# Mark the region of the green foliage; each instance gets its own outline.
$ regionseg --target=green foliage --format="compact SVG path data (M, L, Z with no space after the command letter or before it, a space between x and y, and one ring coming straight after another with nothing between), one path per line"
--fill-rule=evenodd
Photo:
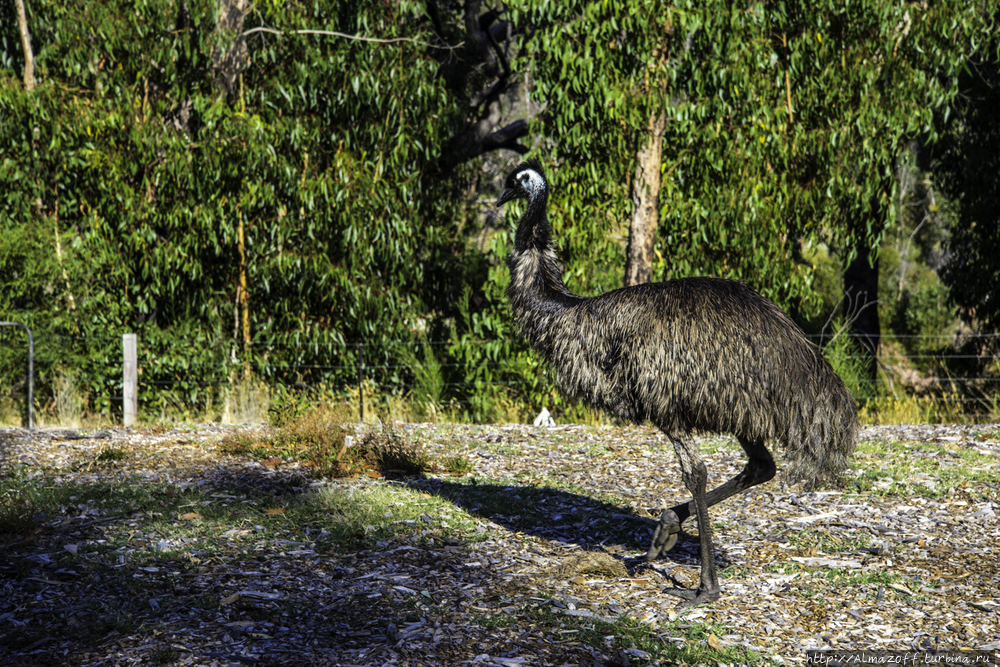
M385 359L390 340L410 337L409 324L428 307L447 308L463 279L461 264L451 254L456 231L450 183L427 176L438 151L459 113L435 75L439 64L413 45L378 48L364 42L311 35L257 33L247 36L248 62L232 92L220 89L212 58L215 49L232 46L216 27L217 3L30 3L40 85L30 95L22 90L10 65L1 71L0 179L12 192L0 205L1 312L36 329L40 348L73 363L115 360L120 332L133 331L141 336L143 406L155 410L164 385L174 388L185 402L203 402L216 384L227 382L232 365L250 364L268 381L312 380L311 373L290 366L330 366L331 359L352 357L346 342L367 339L369 363ZM287 31L303 28L421 38L421 8L414 3L287 3L267 20L270 28ZM243 348L237 285L246 276L253 344ZM109 368L88 368L81 377L93 396L105 397ZM5 62L13 63L21 44L5 33ZM43 377L52 360L42 353L38 364ZM263 16L250 14L245 29Z
M833 320L831 330L835 332L825 347L824 351L826 358L856 400L860 402L875 396L875 389L867 378L865 371L865 362L858 342L850 336L842 318L838 317Z
M366 365L377 382L399 384L409 375L392 369L424 322L435 341L457 328L435 371L428 356L414 367L426 408L475 393L470 413L487 420L521 398L519 359L507 371L498 366L524 350L505 321L502 290L490 289L490 309L467 305L490 271L495 276L506 250L477 249L463 240L478 229L464 223L466 202L456 193L463 171L446 180L435 170L439 152L464 114L437 74L440 65L421 48L404 43L386 47L325 36L257 33L247 37L248 63L233 91L219 89L211 55L222 39L215 27L214 3L124 5L40 2L30 8L43 22L31 21L41 85L29 96L16 83L19 41L5 32L0 181L30 185L0 204L0 314L30 325L36 333L39 393L51 392L56 364L75 369L81 394L90 397L88 409L110 416L117 412L121 332L139 333L140 412L201 415L230 395L224 388L248 366L267 383L301 387L354 384L362 340ZM266 15L268 28L284 31L306 28L391 37L428 38L419 5L292 3ZM251 343L244 345L239 284L245 274ZM23 352L6 346L1 353L5 370L23 366ZM138 28L118 18L133 15ZM257 27L251 14L244 29Z
M409 367L414 377L414 386L411 392L418 418L425 421L433 421L442 405L445 387L444 375L441 364L434 352L433 346L425 338L419 345L423 356L419 358L414 348L406 345L400 347L398 354L401 361Z
M470 193L481 176L478 163L444 170L440 159L476 110L468 105L469 87L489 84L480 74L457 76L462 51L431 49L406 41L388 45L296 32L305 29L434 42L433 21L419 2L266 2L246 16L245 35L246 61L230 87L223 84L218 55L239 49L234 32L221 29L215 0L107 2L37 0L28 5L39 85L28 94L17 81L24 61L14 22L0 24L0 180L7 195L0 203L0 317L24 322L36 332L39 401L55 401L57 380L71 370L77 390L91 401L83 410L113 417L119 409L121 333L139 333L140 402L143 415L173 410L198 416L233 395L225 388L246 369L273 388L279 404L294 404L291 391L355 384L362 342L368 380L380 385L414 384L425 419L441 405L461 405L474 420L519 419L546 406L559 417L577 410L558 395L543 364L517 340L505 303L510 227L497 229ZM894 170L907 138L934 141L951 112L967 57L991 38L988 16L955 0L926 6L863 2L850 5L678 3L518 0L509 11L524 37L510 55L546 119L532 125L534 151L549 164L554 187L550 212L568 287L586 295L620 286L636 151L654 114L667 115L655 279L712 274L743 280L784 307L809 315L820 309L823 277L806 257L812 247L848 248L859 237L877 245L897 212ZM910 329L939 305L941 294L927 287L909 293ZM19 385L24 352L9 344L0 348L0 368ZM444 31L450 40L462 24L460 7L447 6ZM413 352L422 335L446 345Z
M949 292L935 274L929 273L919 282L903 294L897 311L898 319L896 330L907 336L904 341L907 351L919 358L929 356L948 348L951 341L946 337L956 320L953 310L949 304ZM932 360L921 359L918 365L926 367L932 365Z
M811 3L737 5L678 2L668 7L641 0L621 6L583 0L567 3L527 0L516 15L540 27L530 55L551 130L557 189L552 206L556 238L567 238L564 256L573 276L594 292L615 285L617 275L606 271L630 209L629 186L636 151L651 113L666 113L658 250L664 261L653 270L656 279L692 275L716 275L744 280L784 307L802 302L816 308L812 269L800 256L801 241L827 241L839 245L860 237L877 246L892 217L893 171L905 139L919 135L933 141L956 93L956 78L986 25L984 17L957 1L928 7L869 2L818 7Z

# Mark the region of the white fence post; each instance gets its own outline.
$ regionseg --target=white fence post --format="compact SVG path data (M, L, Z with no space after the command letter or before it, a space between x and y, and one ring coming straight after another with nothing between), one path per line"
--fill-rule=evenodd
M137 349L136 334L123 334L123 343L124 360L123 369L123 426L134 426L138 411L137 392Z

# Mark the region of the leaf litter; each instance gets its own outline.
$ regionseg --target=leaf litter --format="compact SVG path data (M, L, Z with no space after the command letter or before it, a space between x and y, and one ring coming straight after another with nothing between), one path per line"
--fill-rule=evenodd
M355 551L332 551L324 546L324 530L314 530L306 541L280 540L250 524L217 532L213 551L188 536L148 532L142 516L104 516L95 508L37 520L43 531L6 545L0 567L0 663L18 665L216 664L471 665L649 664L656 656L639 648L583 641L586 630L617 628L624 617L642 625L665 646L700 644L714 652L740 647L788 664L804 662L807 649L1000 650L1000 579L998 575L1000 447L994 426L868 426L861 438L875 447L867 456L863 445L844 488L806 493L777 479L711 508L723 597L710 605L680 612L663 587L697 585L697 524L689 523L676 548L650 565L642 559L659 510L686 498L672 450L661 434L651 428L399 425L408 436L422 439L430 452L460 450L472 469L464 474L389 479L364 475L334 483L310 479L292 460L270 465L220 453L217 444L228 430L217 426L158 432L110 428L95 439L67 430L0 430L0 467L40 472L60 486L107 482L205 489L220 503L237 500L231 489L244 483L281 492L333 486L346 496L389 486L428 504L420 516L396 521L397 534ZM713 484L723 481L743 467L739 447L726 438L699 438ZM93 547L129 530L129 548L103 552ZM178 508L179 523L203 522L201 510ZM111 446L130 455L122 460L94 461ZM712 629L699 639L684 633L700 623ZM291 521L287 514L264 507L270 521ZM375 526L360 526L358 532L374 536Z

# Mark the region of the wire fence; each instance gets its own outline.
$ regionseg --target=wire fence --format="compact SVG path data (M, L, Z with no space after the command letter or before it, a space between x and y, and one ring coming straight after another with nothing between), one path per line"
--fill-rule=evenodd
M356 391L360 385L371 395L413 396L432 388L443 400L465 409L478 403L482 392L506 392L509 396L531 402L533 397L552 395L555 380L544 364L516 341L468 337L457 340L380 340L371 342L259 340L247 345L232 339L139 337L139 402L148 405L166 401L198 403L226 391L245 380L247 371L269 386L288 392L319 391L343 395L346 400L364 400ZM916 389L947 402L972 403L1000 395L1000 335L994 334L885 336L876 361L880 370L876 386L867 385L858 399L863 400ZM122 403L122 336L76 337L36 335L35 342L41 373L42 396L52 396L58 375L71 375L92 400L115 412ZM25 382L24 342L9 333L0 336L0 391L16 398ZM840 355L839 360L862 360L868 357L856 352ZM818 344L830 343L831 335L809 336ZM838 359L827 354L836 368Z

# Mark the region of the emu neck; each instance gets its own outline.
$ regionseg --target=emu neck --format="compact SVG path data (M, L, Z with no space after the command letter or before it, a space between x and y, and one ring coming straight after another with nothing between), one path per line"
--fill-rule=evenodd
M533 248L544 250L551 247L551 228L546 214L548 194L544 189L535 197L528 200L527 208L518 225L515 235L515 252L523 252Z
M546 212L547 194L543 192L529 203L516 231L514 249L507 259L511 280L507 290L513 312L525 337L535 346L544 349L548 348L548 335L553 316L582 300L567 289L561 278L561 272L551 242L551 229Z

